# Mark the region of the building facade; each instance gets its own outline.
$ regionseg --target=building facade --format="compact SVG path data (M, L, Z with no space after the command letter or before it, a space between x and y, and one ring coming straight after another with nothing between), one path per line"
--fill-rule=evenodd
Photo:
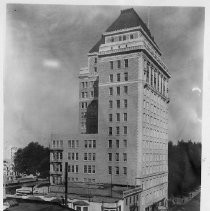
M169 101L168 84L170 77L168 70L161 58L161 54L160 50L146 25L132 8L121 11L119 16L107 30L103 33L101 38L92 49L88 52L88 67L81 69L79 75L80 84L79 115L79 134L73 135L53 135L51 142L51 183L56 184L61 183L64 177L64 163L69 162L69 181L74 182L111 183L120 185L137 186L142 187L141 198L141 207L145 210L151 210L154 202L160 202L164 204L167 199L168 185L168 105Z

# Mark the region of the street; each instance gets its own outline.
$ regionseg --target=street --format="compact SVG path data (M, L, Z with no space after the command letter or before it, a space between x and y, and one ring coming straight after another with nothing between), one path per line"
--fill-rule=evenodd
M169 209L169 211L200 211L200 193L196 196L190 201L184 205L182 205L175 207Z

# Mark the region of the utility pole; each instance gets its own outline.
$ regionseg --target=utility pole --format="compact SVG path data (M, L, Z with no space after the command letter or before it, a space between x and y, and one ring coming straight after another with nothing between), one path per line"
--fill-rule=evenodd
M65 162L65 204L67 207L67 203L68 191L68 162Z

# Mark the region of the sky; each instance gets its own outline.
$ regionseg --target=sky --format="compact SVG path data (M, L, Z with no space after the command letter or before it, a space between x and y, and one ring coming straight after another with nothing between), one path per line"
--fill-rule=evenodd
M78 76L80 68L87 66L87 53L100 38L102 34L120 14L120 10L129 8L125 6L88 6L52 5L8 4L6 18L6 43L4 65L4 157L8 157L11 146L24 147L31 141L36 141L47 147L52 133L69 134L78 132L79 81ZM163 59L169 70L171 77L169 84L170 101L169 106L169 140L175 143L179 140L191 140L195 142L201 142L202 106L203 49L204 21L204 8L198 7L150 7L149 14L149 24L150 30L163 55ZM146 24L148 21L148 7L140 7L133 7Z

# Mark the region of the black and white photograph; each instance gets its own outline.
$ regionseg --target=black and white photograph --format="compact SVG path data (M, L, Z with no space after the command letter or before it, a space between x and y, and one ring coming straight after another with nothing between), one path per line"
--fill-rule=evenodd
M55 4L6 3L6 10L3 72L3 210L14 211L184 211L200 211L201 191L202 142L204 52L205 6L181 6L111 5L87 5Z

